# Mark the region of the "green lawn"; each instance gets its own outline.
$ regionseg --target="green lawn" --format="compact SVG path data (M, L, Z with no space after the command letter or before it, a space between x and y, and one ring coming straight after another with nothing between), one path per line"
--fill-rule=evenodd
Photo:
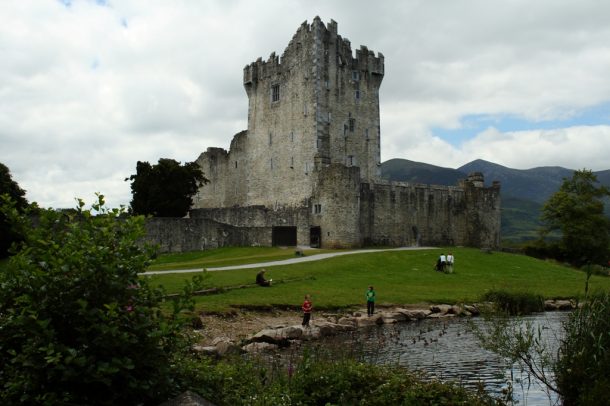
M227 266L266 262L277 261L295 257L295 248L263 247L237 247L235 248L221 248L212 250L191 252L174 254L161 254L147 269L153 271L164 270L223 267ZM303 251L306 256L320 253L331 252L331 250L307 249Z
M233 307L248 306L259 307L295 308L301 305L304 294L311 293L316 309L361 306L364 301L364 293L368 285L375 285L379 305L396 305L426 302L435 303L476 302L485 291L492 289L503 289L511 291L524 291L541 294L546 298L576 297L583 294L586 277L585 273L554 263L520 255L496 252L489 254L476 249L463 248L453 249L456 259L455 274L443 274L432 271L437 257L443 250L396 251L348 255L319 261L283 266L267 267L267 276L278 283L269 288L254 287L234 290L214 295L197 297L198 310L209 311L226 311ZM226 287L253 283L258 269L207 272L206 287ZM177 289L194 274L170 274L150 277L153 284L162 284L171 292ZM591 289L610 290L610 278L595 276L590 281Z

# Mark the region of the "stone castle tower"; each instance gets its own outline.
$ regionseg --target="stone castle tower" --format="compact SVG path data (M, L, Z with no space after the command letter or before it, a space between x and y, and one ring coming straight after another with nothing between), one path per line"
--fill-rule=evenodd
M260 59L244 67L243 82L248 98L248 129L235 135L228 151L221 148L209 148L197 159L210 183L203 186L196 196L190 215L192 219L214 225L206 233L189 237L194 250L226 244L251 245L310 245L326 247L350 247L366 245L463 245L493 247L499 246L500 214L499 182L486 188L481 175L472 176L455 186L439 186L390 182L381 180L379 90L384 74L384 57L362 46L353 53L349 41L337 34L337 23L332 21L326 25L317 16L310 24L303 22L280 57L273 52L267 61Z
M362 180L369 182L379 179L380 150L379 89L384 73L384 58L362 46L353 56L350 42L337 34L337 22L331 21L326 27L317 16L310 25L303 22L280 58L273 52L267 61L257 60L244 68L243 82L249 101L247 131L236 135L228 152L211 148L198 159L211 182L210 187L203 187L194 207L223 207L236 205L263 205L269 207L302 205L311 196L316 185L316 180L312 173L332 164L359 167Z

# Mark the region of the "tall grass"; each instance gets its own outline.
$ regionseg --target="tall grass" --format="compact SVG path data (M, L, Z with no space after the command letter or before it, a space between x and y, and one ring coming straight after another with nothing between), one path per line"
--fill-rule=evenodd
M544 299L542 295L526 291L489 290L482 295L481 301L493 302L497 311L500 311L509 315L526 315L531 313L544 311Z
M610 405L610 398L608 392L610 385L610 292L600 292L588 298L584 305L575 311L564 325L565 337L560 348L560 356L554 367L558 389L566 406L573 405Z

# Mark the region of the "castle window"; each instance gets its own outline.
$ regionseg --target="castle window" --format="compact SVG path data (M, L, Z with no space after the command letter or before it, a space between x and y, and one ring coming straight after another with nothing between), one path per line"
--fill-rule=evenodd
M357 81L360 79L359 71L352 71L352 80Z
M349 128L347 124L344 124L343 132L343 136L346 137L347 137L348 128Z
M308 109L307 104L304 104L303 111L304 116L307 116L308 114Z
M365 130L365 138L368 142L369 138L369 130L367 127Z
M350 132L354 132L355 130L355 118L351 118L350 116L349 121L349 130Z
M274 162L272 157L270 160L270 169L272 169L273 171L274 167Z
M280 85L278 84L274 84L276 85L272 85L271 90L271 101L274 102L278 102L280 99Z
M237 168L238 164L236 160L235 163L235 168Z
M361 94L360 90L356 90L355 93L355 99L358 100L361 98Z
M291 169L294 169L294 157L291 157L291 161L290 166Z
M346 166L350 167L356 165L356 161L354 156L352 155L348 155L346 158Z
M328 112L328 121L330 124L331 120L331 112Z
M314 207L313 208L314 214L321 214L321 204L314 204Z
M272 133L269 133L268 142L269 146L271 146L273 142L273 138Z
M291 142L294 142L294 131L292 131L291 130L290 137Z
M305 162L304 169L304 173L307 175L308 174L310 170L310 166L309 162Z

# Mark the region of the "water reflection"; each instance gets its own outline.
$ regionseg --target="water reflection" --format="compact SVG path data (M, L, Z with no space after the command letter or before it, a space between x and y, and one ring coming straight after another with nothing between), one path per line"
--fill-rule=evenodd
M535 405L545 405L557 403L557 397L546 393L544 388L528 380L528 376L516 366L508 367L505 361L496 355L480 347L479 342L469 330L467 319L429 319L411 323L404 323L388 326L382 326L363 331L360 340L366 361L381 364L396 364L426 373L430 377L446 381L458 382L466 387L475 388L482 385L486 391L499 395L512 383L515 398L520 404ZM567 318L568 313L560 312L551 312L536 314L522 318L531 322L535 328L542 327L542 337L555 354L558 344L558 335L561 330L561 322ZM487 323L483 318L475 318L470 321L476 324Z

